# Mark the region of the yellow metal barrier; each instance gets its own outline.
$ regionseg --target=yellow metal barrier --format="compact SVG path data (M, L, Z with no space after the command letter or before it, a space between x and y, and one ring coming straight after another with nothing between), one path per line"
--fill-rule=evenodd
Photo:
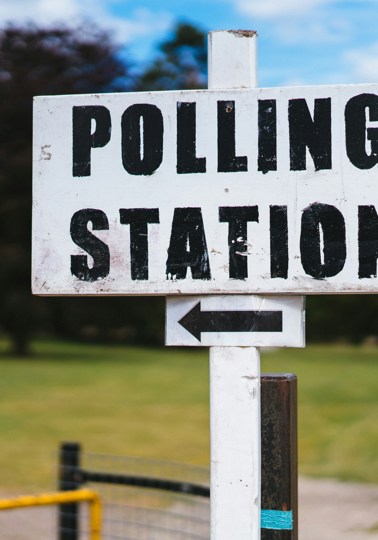
M0 510L14 509L18 508L27 507L74 503L75 502L90 502L90 526L91 540L101 540L101 503L99 495L94 491L87 489L80 490L59 492L55 493L49 493L31 496L22 496L10 499L0 499Z

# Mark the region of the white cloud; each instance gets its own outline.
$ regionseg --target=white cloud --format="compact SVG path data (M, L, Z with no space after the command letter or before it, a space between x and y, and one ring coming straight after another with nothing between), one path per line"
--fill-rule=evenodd
M263 27L268 34L282 43L292 45L300 44L304 45L311 44L327 44L344 42L348 40L353 22L348 14L348 10L343 9L347 3L352 4L357 1L364 5L371 0L229 0L237 10L249 19L253 27Z
M164 12L159 13L153 12L147 9L141 8L133 12L131 17L128 19L114 18L116 17L109 18L109 24L118 29L119 38L123 36L128 42L134 38L142 36L147 36L151 39L155 39L157 35L166 31L170 28L174 20L172 15Z
M264 27L266 33L283 43L290 44L322 44L343 43L347 44L358 32L363 32L363 27L370 27L375 19L378 0L227 0L239 13L243 14L254 28Z
M80 14L80 2L77 0L15 0L5 2L1 2L0 9L0 23L13 22L33 21L40 24L47 24L52 23L57 20L66 20L71 19Z
M33 22L40 26L46 26L64 23L68 25L73 25L88 20L98 24L102 28L112 32L116 41L125 44L139 37L146 36L151 40L151 29L153 28L154 36L165 31L171 26L173 18L169 13L154 11L140 8L134 9L130 7L125 17L112 14L112 6L121 5L119 0L6 0L0 3L0 25L10 22L16 23ZM128 3L123 0L122 5Z
M317 44L322 45L336 43L346 42L350 33L351 24L349 20L341 17L339 18L333 17L321 11L310 17L299 20L287 20L284 25L277 23L274 26L276 35L284 44L301 44L305 46L308 44Z
M361 49L348 50L344 55L344 59L348 64L355 82L378 82L378 42L375 42L368 47Z
M244 14L255 17L274 19L284 17L297 17L307 13L315 8L335 2L333 0L236 0L236 6Z
M299 19L311 13L316 13L317 10L330 8L334 6L338 6L344 8L348 6L357 9L376 7L377 0L229 0L235 5L236 9L248 16L264 19L268 19L272 20L285 18L285 23L287 19Z

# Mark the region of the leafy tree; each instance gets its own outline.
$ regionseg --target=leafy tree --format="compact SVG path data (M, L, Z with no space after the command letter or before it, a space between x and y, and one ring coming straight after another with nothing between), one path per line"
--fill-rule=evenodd
M0 31L0 256L0 323L12 338L15 352L20 355L27 353L30 334L38 329L73 338L107 341L124 340L148 343L159 342L163 336L164 300L155 298L136 299L128 298L65 298L49 299L32 297L30 293L30 240L32 196L31 176L32 148L32 100L35 95L94 93L118 91L193 88L204 86L206 79L206 35L189 24L181 23L174 28L171 36L160 45L158 56L139 78L131 76L130 66L107 32L93 26L70 28L40 28L32 25L24 26L8 25Z
M306 324L308 341L313 342L328 342L337 341L355 343L360 343L366 340L367 342L378 344L378 295L354 295L331 295L309 296L306 303L307 305Z
M164 299L160 297L139 297L135 298L100 298L59 299L54 304L54 326L61 335L76 339L107 342L129 342L148 344L161 344L164 334L164 316L165 306ZM206 34L189 24L179 23L174 27L170 36L159 45L157 56L147 68L134 80L132 89L141 91L150 90L192 89L202 87L206 84L207 62L207 53Z
M32 199L31 193L32 135L32 101L34 95L68 94L127 90L133 85L128 66L118 57L118 50L108 34L92 26L74 29L62 28L43 29L32 26L19 27L11 25L0 31L0 256L0 319L3 326L12 336L15 350L19 355L27 352L28 333L43 315L48 319L49 309L46 302L30 297L30 240Z
M165 90L196 89L206 87L207 75L207 36L205 32L188 23L180 22L175 27L170 37L162 42L159 47L159 53L156 58L140 77L138 88L141 90L148 90L152 91Z

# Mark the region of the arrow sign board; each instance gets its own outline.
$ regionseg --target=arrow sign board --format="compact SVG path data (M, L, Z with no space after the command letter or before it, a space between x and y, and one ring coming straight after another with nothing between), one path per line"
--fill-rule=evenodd
M232 295L228 296L174 297L167 298L166 331L166 345L207 346L281 346L304 347L305 343L304 328L304 309L302 297L283 297L241 296Z
M342 86L142 93L37 97L34 106L33 292L40 295L223 294L285 294L377 292L378 218L378 85Z

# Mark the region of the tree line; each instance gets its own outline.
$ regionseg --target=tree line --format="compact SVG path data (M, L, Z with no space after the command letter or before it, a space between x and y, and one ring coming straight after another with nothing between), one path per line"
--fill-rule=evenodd
M203 30L185 22L178 22L158 47L154 58L145 66L136 66L125 50L116 44L109 33L95 26L42 28L33 25L19 26L10 24L0 30L0 294L0 324L3 331L11 337L15 353L22 355L27 353L30 340L35 336L57 336L61 338L87 340L112 343L141 343L149 345L162 344L164 334L164 299L143 297L95 298L34 298L30 292L31 252L32 166L32 96L89 93L194 89L207 87L207 36ZM307 332L309 340L327 341L337 339L360 341L377 333L378 304L375 295L367 296L309 297L307 304Z

